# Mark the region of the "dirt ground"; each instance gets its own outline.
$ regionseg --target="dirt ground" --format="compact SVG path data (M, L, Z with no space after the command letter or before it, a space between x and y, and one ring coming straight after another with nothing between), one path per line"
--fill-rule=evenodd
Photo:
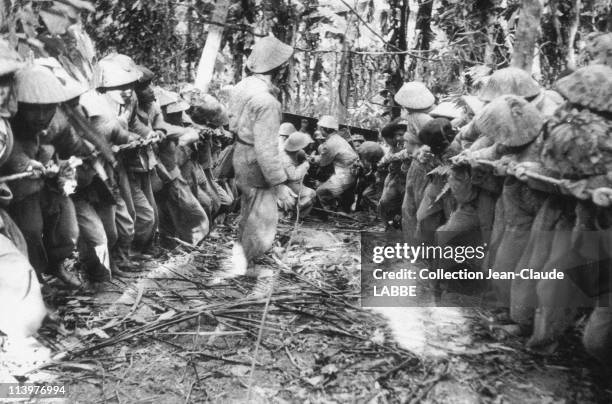
M362 309L359 305L360 267L359 230L376 226L341 218L325 221L309 219L295 230L291 221L282 222L278 247L258 267L271 276L258 279L231 275L232 227L219 227L199 249L181 245L161 257L136 264L131 278L117 279L94 293L68 293L50 289L59 320L42 328L39 340L58 360L37 364L26 374L30 379L67 383L69 394L64 403L232 403L237 402L384 403L583 403L612 402L612 392L605 387L603 373L583 352L577 335L569 335L553 355L540 355L525 350L523 339L501 333L490 313L479 309L417 308ZM267 311L265 297L273 290ZM264 310L267 314L264 327L260 327Z

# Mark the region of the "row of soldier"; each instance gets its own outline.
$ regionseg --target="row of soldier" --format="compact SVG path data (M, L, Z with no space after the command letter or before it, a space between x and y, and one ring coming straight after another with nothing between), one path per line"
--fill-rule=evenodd
M401 227L404 240L438 246L487 245L486 259L466 263L473 271L517 272L524 268L545 272L555 270L564 272L565 279L500 279L487 286L496 304L509 309L509 319L518 326L512 329L529 336L528 345L534 349L551 350L566 331L586 317L583 341L588 352L608 365L612 352L612 310L610 306L610 225L612 198L612 182L610 177L612 121L612 72L608 58L612 37L608 34L598 40L603 50L595 47L591 64L564 75L548 90L544 89L525 71L510 67L493 72L476 95L463 96L435 105L434 95L420 82L405 83L395 96L395 101L403 107L402 116L382 129L382 136L390 148L376 163L382 189L378 205L380 215L387 228ZM449 270L457 263L429 262Z
M25 334L35 331L46 312L40 293L40 284L51 279L60 279L65 287L76 288L103 282L114 276L124 276L135 267L132 262L156 255L159 242L196 244L203 240L219 217L234 207L235 190L228 181L216 181L212 169L221 148L232 139L222 127L228 123L227 111L217 100L187 86L180 95L152 85L154 74L125 55L112 54L100 60L96 67L98 86L93 90L72 78L56 59L40 58L26 63L6 42L0 42L0 62L2 113L0 132L0 188L2 193L0 211L0 268L2 272L0 298L0 328L3 332ZM14 302L21 302L17 311Z

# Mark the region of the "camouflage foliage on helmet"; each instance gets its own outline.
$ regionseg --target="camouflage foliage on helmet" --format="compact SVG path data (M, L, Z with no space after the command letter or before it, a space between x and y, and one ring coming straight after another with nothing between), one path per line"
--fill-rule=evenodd
M612 68L601 64L593 64L579 69L573 73L558 80L555 84L556 90L570 102L597 111L612 113Z
M545 124L545 139L541 154L541 160L547 170L563 178L574 179L606 174L612 167L612 123L601 116L586 109L567 108L558 111L556 115Z

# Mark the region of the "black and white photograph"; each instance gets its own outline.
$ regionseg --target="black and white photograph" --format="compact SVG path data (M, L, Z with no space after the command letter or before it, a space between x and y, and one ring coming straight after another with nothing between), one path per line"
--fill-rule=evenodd
M612 403L612 0L0 0L0 403L109 404L269 403L274 404L587 404Z

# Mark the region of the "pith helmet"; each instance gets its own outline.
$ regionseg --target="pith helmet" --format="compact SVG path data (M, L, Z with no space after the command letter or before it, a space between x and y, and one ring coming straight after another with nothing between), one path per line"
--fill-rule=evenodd
M155 73L148 68L142 65L137 65L138 70L140 70L142 74L138 81L141 84L147 84L151 82L155 77Z
M255 43L249 56L246 63L247 68L254 73L266 73L282 65L287 62L293 53L293 48L272 36L268 36L261 39Z
M397 93L395 94L394 99L398 104L405 108L415 110L422 110L427 109L433 106L435 101L435 97L425 85L424 83L416 81L404 83Z
M598 64L593 64L580 68L573 73L557 81L555 84L557 91L572 103L597 111L606 112L612 112L612 67Z
M329 129L338 130L339 128L339 124L336 118L332 116L328 115L324 115L319 118L318 122L318 126Z
M22 103L39 104L57 104L68 100L67 96L61 83L52 72L48 68L33 64L29 65L15 73L17 96L17 100Z
M461 117L463 115L461 109L457 107L455 103L449 101L441 102L428 114L435 118L440 117L442 118L453 119Z
M497 98L487 105L479 115L475 119L475 129L481 133L493 139L502 145L509 146L519 146L527 144L538 136L540 130L544 120L537 108L523 98L515 95L506 95Z
M123 86L136 83L142 75L142 73L132 59L127 56L118 54L112 54L99 61L97 68L98 83L97 88L110 88Z
M22 57L11 47L7 41L0 39L0 76L14 73L18 70L23 67Z
M280 124L279 131L278 130L279 136L289 137L288 136L295 132L297 132L297 130L293 124L289 122L284 122Z
M67 100L73 99L80 96L89 90L88 86L70 76L70 75L59 62L57 59L50 57L46 58L38 58L33 62L36 64L50 69L63 86L65 94Z
M178 99L178 100L166 106L166 112L169 113L175 113L187 111L190 109L190 105L185 101L182 99Z
M537 82L533 79L529 73L521 69L512 67L508 67L496 71L489 77L487 82L478 95L480 100L484 102L489 102L502 95L506 95L510 94L526 98L535 97L540 93L541 89Z
M285 150L289 152L294 152L300 150L304 148L309 144L314 142L312 138L308 134L301 132L296 131L290 135L285 142L284 145Z
M179 96L175 93L164 89L160 87L154 87L154 91L155 97L160 107L164 107L176 102L179 100Z

